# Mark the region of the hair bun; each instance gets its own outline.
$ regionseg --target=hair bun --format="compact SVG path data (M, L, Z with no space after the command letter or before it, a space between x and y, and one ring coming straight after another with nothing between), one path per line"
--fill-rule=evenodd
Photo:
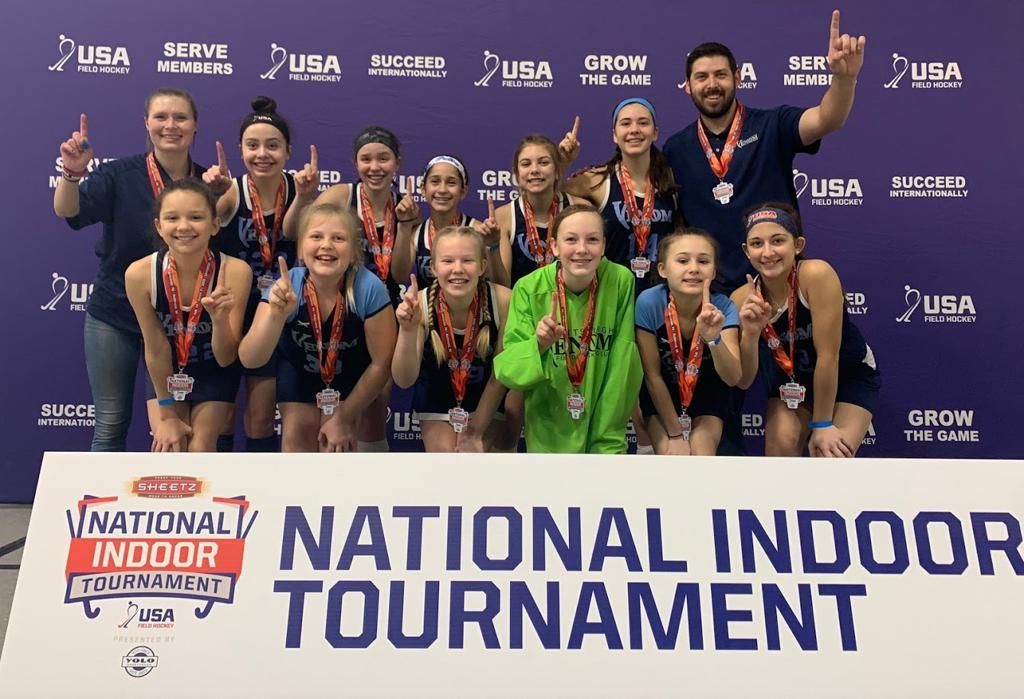
M273 98L266 96L258 96L251 102L251 106L254 112L276 112L277 103Z

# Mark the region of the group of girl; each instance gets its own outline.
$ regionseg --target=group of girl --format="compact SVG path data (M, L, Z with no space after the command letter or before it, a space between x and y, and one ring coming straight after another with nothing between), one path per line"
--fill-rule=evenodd
M233 434L235 400L242 375L246 389L244 424L247 451L275 451L274 408L281 409L283 451L386 451L385 418L392 385L413 389L413 406L427 451L513 450L524 430L530 452L624 453L630 416L642 445L660 454L715 454L725 421L736 419L731 392L748 388L759 373L769 393L765 451L770 455L853 456L868 427L879 380L870 350L846 313L842 289L833 267L820 260L803 260L804 237L798 214L789 205L768 203L748 215L745 251L758 275L728 297L710 292L719 248L712 234L680 225L671 170L657 147L656 110L643 98L624 100L612 112L613 158L562 180L579 151L578 120L559 145L536 133L521 140L512 160L520 197L476 220L459 210L471 182L462 160L442 154L427 162L418 191L430 212L423 218L411 177L403 197L392 189L402 160L399 141L391 131L374 125L359 132L352 147L358 181L319 191L318 152L294 175L283 169L292 153L289 127L268 97L255 100L238 133L245 174L232 178L220 143L214 167L198 167L188 155L199 117L192 97L180 90L158 90L145 101L149 152L99 165L81 185L92 157L87 118L61 147L64 175L54 195L54 210L74 228L103 222L100 268L86 317L86 361L97 413L93 450L124 450L139 352L143 350L150 380L148 410L155 451L224 449Z

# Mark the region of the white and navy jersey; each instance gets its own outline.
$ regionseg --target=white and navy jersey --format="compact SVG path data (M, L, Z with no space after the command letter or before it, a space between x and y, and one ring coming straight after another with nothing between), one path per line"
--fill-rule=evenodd
M346 299L347 308L332 386L346 396L371 362L365 336L364 321L380 312L392 312L384 284L371 272L360 266L356 272L352 299ZM278 345L279 361L289 363L299 372L308 376L314 386L322 387L320 376L320 359L303 290L308 268L293 268L289 272L293 288L298 298L298 305L286 321ZM334 311L333 307L321 317L321 337L325 343L330 339ZM263 293L263 300L268 301L270 288ZM314 390L307 399L312 402L316 395Z
M230 256L240 258L253 269L254 282L251 288L251 294L258 301L260 291L255 281L267 273L276 279L279 275L277 257L284 256L289 267L296 266L297 246L295 240L285 240L282 233L276 243L269 270L264 265L258 233L253 223L252 204L249 189L249 175L245 174L234 178L231 185L236 194L236 206L226 222L212 241L213 247ZM285 192L285 212L293 204L296 194L293 174L283 173L286 187ZM261 202L263 210L263 218L269 234L275 222L274 201Z
M354 213L358 221L362 226L362 203L360 194L361 182L356 182L350 188L349 200L347 205ZM364 260L364 267L380 279L379 272L376 261L370 247L370 242L363 231L362 241ZM397 306L401 301L402 291L397 282L393 280L389 274L387 278L382 280L386 287L393 306ZM383 236L385 220L383 210L379 211L374 210L376 230L379 238ZM399 199L398 192L391 191L392 202L397 206ZM398 224L396 219L395 226L396 239Z
M814 345L811 312L802 291L798 289L798 299L794 338L794 368L798 382L806 386L812 385L817 356ZM861 364L872 369L877 369L873 353L859 330L851 320L844 303L841 333L841 340L838 356L840 368ZM778 336L782 347L788 354L790 338L788 302L771 317L771 324ZM762 335L759 345L759 369L764 374L781 374L781 370L778 366Z
M660 238L672 232L675 207L675 197L670 194L656 193L651 230L644 251L637 251L635 236L621 186L616 171L609 174L600 186L602 193L602 202L599 208L605 224L606 245L605 255L609 260L629 268L631 259L642 255L651 261L651 269L644 277L636 279L636 294L660 281L655 269L657 259L657 251ZM637 208L642 214L645 201L646 194L637 194L635 198Z
M530 250L526 229L525 216L523 212L523 200L522 195L513 205L513 216L510 237L512 253L511 270L511 282L513 286L519 279L536 270L538 266ZM548 230L552 222L548 220L545 224L537 223L537 229L538 235L546 250L548 249ZM560 210L568 207L571 203L569 195L565 193L560 193ZM545 216L548 212L535 212Z
M151 297L153 309L164 328L171 351L173 370L178 372L175 328L175 321L170 310L163 279L163 275L168 263L168 251L159 251L150 256ZM212 344L212 320L204 307L198 320L185 372L192 375L219 368L213 353ZM212 282L209 293L215 289L221 266L225 263L225 254L215 255L215 268L212 274ZM191 308L191 298L182 298L182 304L190 304L182 309L183 322L187 324L188 314Z
M636 301L635 316L636 327L655 335L660 359L661 377L668 389L677 413L681 408L674 357L669 342L665 316L670 290L662 283L643 291ZM711 350L706 345L702 349L702 361L691 405L690 415L719 414L718 410L708 408L719 407L727 397L728 388L717 374ZM711 294L711 302L723 313L724 319L723 329L737 328L739 324L737 307L728 297L721 294ZM641 406L645 415L657 413L644 384L641 389ZM687 358L694 338L683 336L682 342Z
M446 359L443 357L439 367L429 332L425 334L425 341L419 374L414 388L413 408L422 419L447 419L449 409L455 407L456 403ZM490 332L490 350L486 358L475 355L471 365L462 407L471 414L476 410L481 396L491 376L493 358L500 331L495 285L491 282L485 282L488 287L490 319L480 327L488 327ZM436 310L428 306L428 288L420 291L420 307L429 310L435 330L439 327ZM462 348L465 334L465 330L453 330L457 348Z
M415 253L414 260L414 272L417 277L417 285L422 289L429 287L435 277L431 269L431 247L428 233L429 219L422 222L414 232ZM463 213L459 225L465 227L472 226L474 220L469 216Z

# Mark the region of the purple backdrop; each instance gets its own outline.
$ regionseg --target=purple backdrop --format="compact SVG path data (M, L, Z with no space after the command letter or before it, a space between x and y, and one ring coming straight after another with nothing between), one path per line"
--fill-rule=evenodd
M403 174L418 174L427 157L448 150L466 157L473 188L463 208L481 217L487 193L508 199L510 154L521 135L540 130L557 140L581 114L582 164L604 161L610 152L610 109L622 96L645 95L657 105L662 141L696 117L681 88L685 52L699 41L718 40L731 46L742 64L746 87L738 97L754 106L816 105L825 89L824 59L831 5L819 2L703 4L596 1L539 5L534 2L424 4L395 0L381 13L374 4L252 1L159 7L121 1L84 10L80 3L23 3L0 31L12 173L5 186L12 260L0 283L9 304L2 361L9 379L1 427L7 446L1 462L0 501L30 501L42 450L87 450L91 434L91 402L82 353L83 305L97 266L93 251L100 227L73 232L51 212L59 146L86 111L97 159L122 157L143 148L142 100L155 86L182 86L196 95L202 117L193 155L202 162L213 161L215 139L231 144L255 94L270 94L292 124L294 153L289 167L302 167L311 142L318 146L324 184L353 180L350 140L359 127L375 122L390 126L403 140ZM867 54L852 115L844 130L827 138L818 156L798 156L795 175L812 255L833 261L849 293L850 306L879 361L884 383L882 400L862 456L1020 457L1001 396L1019 395L1024 384L1011 360L1024 335L1018 322L995 323L998 294L1006 298L1020 259L1010 253L1023 228L1008 206L1020 189L1021 139L999 125L1024 117L1016 81L1024 70L1011 30L1023 26L1020 6L991 2L983 13L968 4L868 2L844 8L842 31L868 35ZM420 446L407 412L397 409L390 419L395 448ZM754 450L762 449L762 401L748 399L745 429ZM130 446L148 446L140 384ZM243 170L236 148L230 147L232 170Z

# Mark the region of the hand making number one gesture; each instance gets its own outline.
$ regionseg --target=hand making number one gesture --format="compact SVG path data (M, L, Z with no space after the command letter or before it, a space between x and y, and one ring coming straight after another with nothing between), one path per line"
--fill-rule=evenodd
M771 315L771 305L763 299L752 277L747 273L747 282L750 288L748 296L742 305L739 312L742 333L746 335L751 334L758 335L768 323Z
M417 324L422 323L422 312L419 302L419 290L416 275L412 274L410 277L410 283L408 289L404 295L402 301L396 309L396 316L401 330L414 330L417 326Z
M297 197L307 198L313 195L317 192L319 184L318 155L317 150L315 145L310 145L310 158L303 168L295 173L294 178L296 190Z
M703 303L697 319L697 331L702 339L708 342L713 341L720 336L724 323L725 318L721 311L711 302L710 291L712 280L709 278L704 280L703 297Z
M93 152L88 133L88 117L83 112L80 116L80 129L72 133L71 137L60 145L61 162L66 174L72 177L81 177L85 175L89 163L93 156Z
M581 147L578 139L578 135L580 123L580 117L576 115L572 128L565 136L559 144L559 153L561 160L565 163L572 163L577 157Z
M846 34L840 35L840 10L833 10L831 20L829 44L827 56L830 69L834 76L843 76L856 79L863 65L864 52L866 37L862 36L857 37Z
M549 313L542 317L537 326L536 331L539 352L542 354L557 340L565 337L565 330L559 319L559 307L557 293L551 293L551 301Z
M268 301L272 310L281 315L288 316L293 312L297 305L297 297L292 286L288 268L284 256L278 256L280 275L271 288Z
M203 175L203 181L213 193L220 195L228 191L231 185L232 178L224 149L220 141L216 141L217 161L217 165L210 167Z
M227 265L221 263L215 287L211 293L201 299L201 303L210 315L212 322L216 325L227 321L235 302L232 290L227 284L225 278L225 270Z

